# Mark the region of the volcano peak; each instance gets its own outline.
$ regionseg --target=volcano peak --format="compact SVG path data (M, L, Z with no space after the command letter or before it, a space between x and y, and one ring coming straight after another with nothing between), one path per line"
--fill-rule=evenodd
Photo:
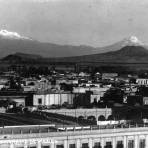
M124 39L122 46L142 46L145 44L139 40L138 37L134 36L130 36L129 38Z
M17 32L13 32L6 30L0 30L0 35L2 38L15 39L29 39L30 41L30 38L23 36L22 36L18 33Z

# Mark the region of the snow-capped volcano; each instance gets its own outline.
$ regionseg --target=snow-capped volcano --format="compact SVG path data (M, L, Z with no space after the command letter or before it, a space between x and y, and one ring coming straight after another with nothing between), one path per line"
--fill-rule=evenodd
M133 49L135 50L139 50L137 48L140 46L146 49L148 49L148 46L145 46L136 36L132 36L128 38L122 40L111 45L103 47L99 47L83 46L65 45L53 44L55 43L42 42L26 37L25 36L13 31L4 30L0 30L0 57L4 57L10 54L20 53L29 54L34 54L38 53L40 55L44 57L68 57L81 56L85 55L98 54L112 51L117 51L127 46L134 46L138 47Z
M16 32L13 32L5 30L0 30L0 36L3 38L16 39L29 39L30 41L30 38L23 36L22 36Z
M123 46L142 46L145 44L139 40L136 36L131 36L128 38L124 39L122 47Z

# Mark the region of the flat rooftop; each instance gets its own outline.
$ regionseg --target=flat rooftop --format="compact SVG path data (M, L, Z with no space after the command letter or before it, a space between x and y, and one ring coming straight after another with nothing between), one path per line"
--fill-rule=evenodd
M142 124L132 125L120 126L116 125L98 126L67 126L61 125L55 126L54 124L50 124L48 125L31 125L13 126L8 126L0 127L0 135L14 135L23 134L21 135L28 134L33 134L48 133L52 133L75 132L99 131L109 131L107 130L115 131L113 130L117 131L120 130L124 131L129 130L127 131L136 129L138 130L148 128L148 124L146 125Z

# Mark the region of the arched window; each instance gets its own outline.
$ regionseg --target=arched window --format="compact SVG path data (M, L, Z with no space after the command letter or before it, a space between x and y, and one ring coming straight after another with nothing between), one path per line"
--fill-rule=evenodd
M102 115L101 114L98 118L98 121L105 121L105 117Z
M78 120L83 120L84 118L84 116L80 116L79 115Z
M95 116L88 116L87 119L92 121L96 121L96 120Z
M109 115L107 120L114 120L114 119L113 115Z

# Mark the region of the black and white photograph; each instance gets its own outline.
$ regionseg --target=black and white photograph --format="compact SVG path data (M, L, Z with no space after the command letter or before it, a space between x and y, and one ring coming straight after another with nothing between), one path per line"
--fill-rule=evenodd
M0 148L148 148L148 0L0 0Z

